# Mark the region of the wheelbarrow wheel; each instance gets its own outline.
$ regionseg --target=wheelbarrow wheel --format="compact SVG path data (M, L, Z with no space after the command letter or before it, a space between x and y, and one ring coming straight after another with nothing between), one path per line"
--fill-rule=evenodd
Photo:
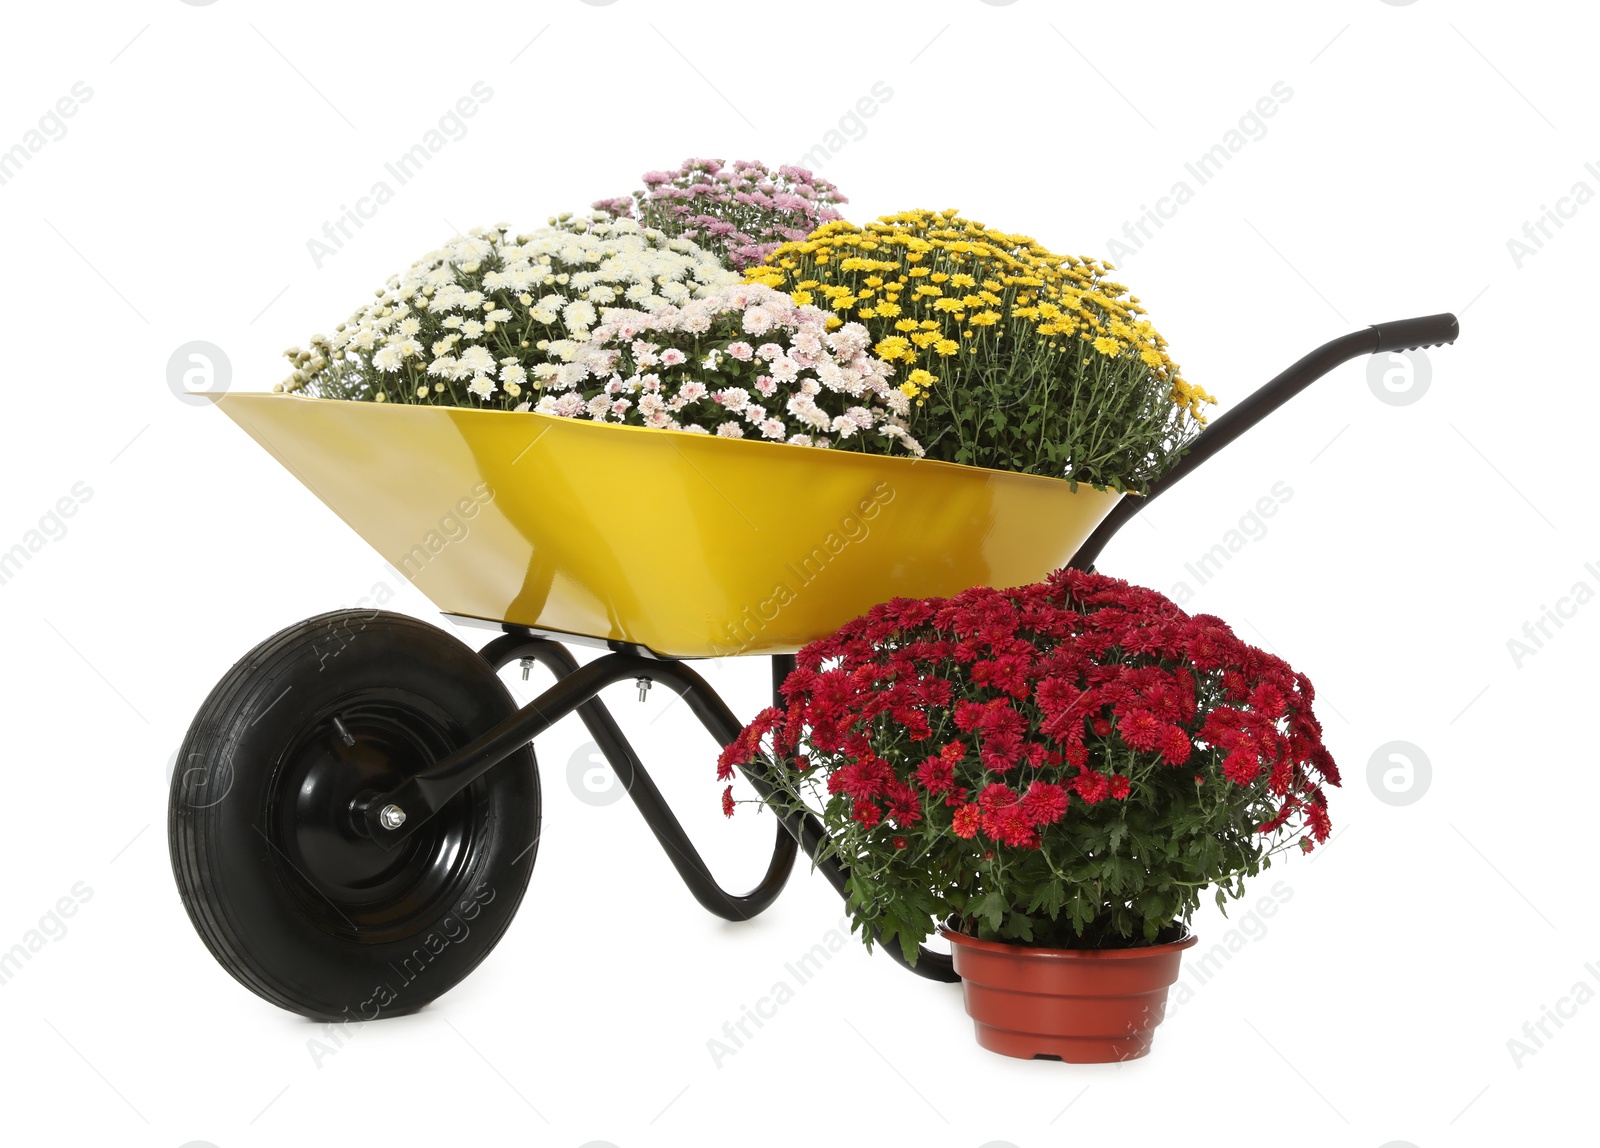
M517 709L505 686L476 652L435 627L395 613L347 610L317 616L285 629L249 652L214 688L191 725L174 772L169 805L169 849L180 896L197 931L219 963L246 987L277 1006L315 1019L361 1021L413 1012L457 984L486 957L503 935L529 883L539 833L540 797L533 750L525 746L480 777L390 852L359 831L350 811L355 800L388 790L493 726Z

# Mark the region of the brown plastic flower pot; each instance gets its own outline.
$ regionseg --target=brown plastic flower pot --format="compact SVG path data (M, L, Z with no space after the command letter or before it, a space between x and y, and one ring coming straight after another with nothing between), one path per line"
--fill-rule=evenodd
M946 927L940 932L951 942L954 968L962 979L967 1012L974 1020L979 1045L994 1052L1025 1059L1046 1058L1075 1063L1116 1062L1144 1056L1149 1051L1155 1029L1164 1016L1169 987L1177 980L1182 951L1198 941L1193 933L1173 943L1123 949L1073 950L1029 947L971 938Z

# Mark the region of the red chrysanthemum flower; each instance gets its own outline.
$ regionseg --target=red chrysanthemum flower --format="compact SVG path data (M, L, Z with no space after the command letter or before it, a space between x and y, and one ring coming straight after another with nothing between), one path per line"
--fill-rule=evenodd
M926 758L918 768L916 776L918 780L927 791L932 794L944 793L954 785L954 767L941 756L936 755Z
M981 823L981 809L976 803L968 803L957 809L952 818L952 830L957 837L964 839L972 839L978 831Z
M888 788L886 795L888 804L887 815L898 827L904 828L912 825L922 819L922 808L920 796L912 785L894 781Z
M1193 745L1188 735L1176 725L1168 725L1163 733L1160 745L1161 758L1168 766L1178 766L1187 762L1193 750Z
M1019 805L1005 810L993 815L993 827L985 825L991 837L1002 843L1016 848L1033 849L1038 847L1040 839Z
M1241 787L1250 785L1260 773L1261 764L1255 749L1242 747L1229 753L1224 761L1222 769L1224 776Z
M1051 782L1035 781L1030 785L1021 802L1021 809L1029 824L1039 826L1053 824L1061 819L1069 805L1069 794L1061 786Z
M727 817L732 817L735 811L735 801L732 795L732 787L730 783L723 791L721 801L723 814Z
M1109 793L1109 779L1104 775L1086 767L1072 782L1073 788L1084 802L1092 806L1105 799Z
M1005 783L990 783L981 790L978 797L978 804L984 811L989 812L1011 807L1018 803L1020 797Z
M1005 772L1022 763L1024 755L1023 735L1014 729L1002 729L987 734L981 739L980 760L985 769L998 773Z
M1161 742L1167 728L1166 724L1147 708L1131 711L1126 717L1119 717L1117 728L1122 740L1131 748L1142 751L1154 750Z

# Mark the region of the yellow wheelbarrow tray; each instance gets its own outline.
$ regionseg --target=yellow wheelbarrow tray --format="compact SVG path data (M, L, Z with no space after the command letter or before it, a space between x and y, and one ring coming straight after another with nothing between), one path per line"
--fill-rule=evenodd
M790 653L890 598L948 596L978 584L1005 587L1035 582L1066 563L1117 502L1119 494L1055 479L940 462L609 424L523 412L328 400L269 394L227 394L217 404L445 613L631 647L674 658Z
M694 898L717 917L747 921L776 900L801 849L835 890L848 898L851 876L814 815L779 813L767 873L748 893L730 893L715 880L599 695L611 685L661 686L678 695L719 746L731 743L744 724L685 659L730 654L770 655L774 704L799 648L886 599L1033 583L1064 564L1089 570L1107 541L1139 510L1316 379L1349 359L1455 341L1456 319L1442 314L1356 330L1313 351L1213 422L1165 476L1136 499L1048 478L943 463L495 411L238 394L219 397L224 411L445 612L503 631L478 651L439 628L391 611L345 609L301 621L258 643L216 684L188 729L169 796L168 844L180 897L198 934L227 973L268 1002L318 1020L369 1020L416 1011L460 982L500 941L527 889L540 835L542 804L533 740L575 713ZM498 674L512 665L550 670L555 683L520 707ZM956 981L950 956L920 948L912 961L895 942L883 947L893 960L934 981ZM762 799L774 794L773 766L754 762L739 768ZM563 643L570 639L607 648L583 665Z

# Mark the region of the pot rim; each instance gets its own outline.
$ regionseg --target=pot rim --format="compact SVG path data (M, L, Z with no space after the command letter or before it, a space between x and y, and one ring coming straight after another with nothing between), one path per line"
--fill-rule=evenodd
M1157 944L1117 949L1070 949L1020 945L971 937L952 928L947 923L938 926L940 934L953 945L959 944L983 951L1036 959L1069 961L1086 959L1093 960L1135 959L1180 952L1193 946L1198 942L1198 934L1188 930L1179 940Z

